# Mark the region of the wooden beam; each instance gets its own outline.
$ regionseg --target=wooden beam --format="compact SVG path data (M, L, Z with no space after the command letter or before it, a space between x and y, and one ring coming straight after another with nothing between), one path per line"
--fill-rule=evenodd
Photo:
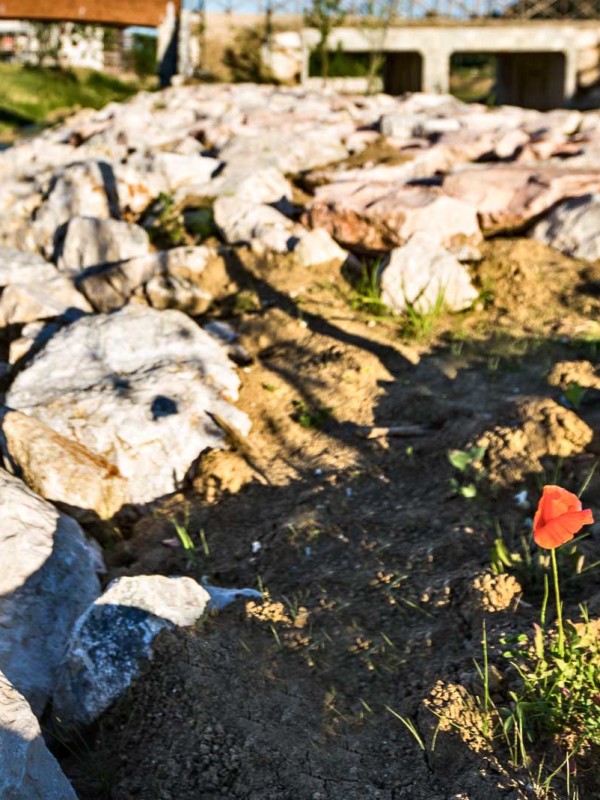
M138 26L158 27L165 16L167 0L0 0L0 19L12 19L53 22L70 21L78 23L112 25L117 27ZM180 5L176 2L177 10Z

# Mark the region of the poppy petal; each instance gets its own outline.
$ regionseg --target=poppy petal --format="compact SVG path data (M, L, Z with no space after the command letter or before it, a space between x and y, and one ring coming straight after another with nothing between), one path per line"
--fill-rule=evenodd
M534 529L534 540L540 546L547 549L553 549L571 540L577 532L579 532L584 525L593 523L593 516L591 510L586 510L574 511L563 514L556 518L550 520L543 525Z

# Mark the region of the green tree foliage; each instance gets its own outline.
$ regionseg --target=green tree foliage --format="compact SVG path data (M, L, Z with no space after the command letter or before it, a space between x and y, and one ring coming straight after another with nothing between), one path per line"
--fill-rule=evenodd
M317 29L320 34L320 40L317 46L317 52L320 56L321 72L322 77L325 79L329 76L329 53L327 47L329 36L333 28L342 24L346 17L346 11L343 6L344 0L313 0L306 13L305 20L307 24Z
M131 65L137 76L141 78L155 74L157 66L157 37L139 33L133 35L132 46L130 53Z

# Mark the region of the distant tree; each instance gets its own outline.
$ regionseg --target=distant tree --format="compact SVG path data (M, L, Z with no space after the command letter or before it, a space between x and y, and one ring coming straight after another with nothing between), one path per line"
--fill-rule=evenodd
M233 44L225 49L223 62L230 72L231 79L236 82L273 83L274 79L264 64L261 53L265 42L265 37L259 30L252 28L242 28L236 33Z
M321 76L326 80L329 75L329 53L327 45L331 31L337 26L343 24L347 14L346 10L343 7L344 0L313 0L305 15L305 20L307 24L317 29L320 35L320 40L316 49L320 57L321 71Z
M135 33L132 39L132 45L130 53L131 65L136 74L141 78L155 74L157 66L157 37L139 33Z
M61 47L61 36L62 30L59 24L39 22L31 23L37 47L35 51L35 62L36 66L40 67L49 62L53 65L57 65Z
M558 18L581 19L597 19L600 14L600 0L544 0L518 0L505 9L503 16L532 19L554 19Z
M375 88L376 80L381 71L384 61L384 49L386 36L398 13L400 0L363 0L359 10L360 27L370 44L369 55L369 68L367 78L367 93L372 93Z

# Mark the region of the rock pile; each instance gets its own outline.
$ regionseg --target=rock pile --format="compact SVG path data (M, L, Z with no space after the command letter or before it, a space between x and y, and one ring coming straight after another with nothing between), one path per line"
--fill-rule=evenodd
M129 505L150 503L178 488L203 449L225 447L224 425L244 437L251 423L235 404L240 380L222 336L225 325L202 328L195 318L209 307L216 288L206 276L217 266L226 281L229 254L247 246L259 257L289 254L300 266L339 269L348 258L378 259L382 299L393 311L426 314L442 302L451 310L464 310L478 299L467 268L485 235L519 231L581 259L597 259L600 253L597 219L600 206L600 116L569 111L541 112L463 104L451 97L345 97L323 92L247 85L178 87L159 94L141 93L127 103L76 114L61 125L0 153L0 320L10 362L0 364L0 375L8 388L0 420L4 470L0 470L0 563L0 614L3 630L0 652L0 797L74 797L45 747L36 720L52 698L66 721L90 723L137 673L138 659L148 657L153 636L164 626L192 624L203 612L210 596L194 582L150 576L120 582L101 594L102 555L79 525L110 519Z

